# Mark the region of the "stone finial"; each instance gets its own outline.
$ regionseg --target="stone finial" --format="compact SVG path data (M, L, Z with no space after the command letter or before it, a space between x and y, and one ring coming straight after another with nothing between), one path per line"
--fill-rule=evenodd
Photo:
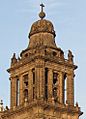
M16 58L16 54L14 52L13 57L14 58Z
M16 55L14 52L12 59L11 60L11 64L13 64L17 62Z
M42 20L46 15L43 10L44 6L45 8L44 4L40 4L41 8L41 13L40 11L39 16Z
M78 102L76 102L76 107L78 107Z
M4 111L3 110L3 100L1 100L0 103L0 112Z
M73 62L73 55L71 51L72 50L68 50L68 60L69 62Z
M6 106L6 110L9 110L8 106Z
M18 61L20 61L20 57L18 55Z

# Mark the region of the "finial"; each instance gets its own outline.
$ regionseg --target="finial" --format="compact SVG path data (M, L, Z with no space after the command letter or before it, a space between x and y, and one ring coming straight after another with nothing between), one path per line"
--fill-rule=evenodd
M43 7L45 7L43 3L41 5L40 3L41 9L42 13L43 11Z
M16 54L14 52L13 57L14 58L16 58Z
M6 106L6 110L9 110L8 106Z
M78 102L76 102L76 107L78 107Z
M14 52L12 59L11 57L11 63L16 63L17 62L16 55Z
M3 100L1 100L0 103L0 112L4 111L3 110Z
M43 3L39 5L41 6L41 13L40 11L39 16L42 20L46 15L43 11L44 6L45 7Z
M71 51L72 50L68 50L68 58L69 62L73 62L73 55Z

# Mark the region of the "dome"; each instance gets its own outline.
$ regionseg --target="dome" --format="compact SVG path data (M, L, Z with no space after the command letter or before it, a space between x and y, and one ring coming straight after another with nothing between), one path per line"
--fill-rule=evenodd
M44 19L40 19L42 20L39 20L32 24L31 31L30 29L29 37L33 35L41 32L45 32L53 34L55 38L55 33L53 25L50 21Z
M56 36L55 33L53 25L49 20L44 19L44 18L46 15L43 10L44 5L43 4L39 5L41 6L41 13L40 11L39 16L41 19L33 23L29 34L29 39L30 37L31 36L38 33L42 32L43 33L44 32L49 33L54 35L54 38Z

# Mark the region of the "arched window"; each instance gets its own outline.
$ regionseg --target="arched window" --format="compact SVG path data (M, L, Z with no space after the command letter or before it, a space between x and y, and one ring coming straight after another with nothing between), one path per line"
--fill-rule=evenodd
M35 84L35 69L32 69L33 77L33 84Z
M26 74L23 76L24 88L24 101L28 101L28 82L29 78L28 80L28 74Z
M48 68L45 68L45 98L47 101L48 97Z
M32 71L33 79L33 100L35 97L35 69L33 67Z
M20 87L20 82L18 78L16 81L16 106L20 105L19 104L19 99Z
M25 89L24 92L24 101L28 101L28 89Z
M65 72L64 76L63 85L63 93L64 101L62 102L66 103L67 99L67 74Z
M57 72L54 72L53 75L53 93L54 101L58 102L56 101L58 100L57 97L58 99L57 95L58 96L57 92L58 86L57 87L58 76Z
M22 77L24 77L24 81L25 89L28 85L28 74L27 74Z
M58 76L58 75L55 71L53 74L53 84L56 84L58 79L57 80Z

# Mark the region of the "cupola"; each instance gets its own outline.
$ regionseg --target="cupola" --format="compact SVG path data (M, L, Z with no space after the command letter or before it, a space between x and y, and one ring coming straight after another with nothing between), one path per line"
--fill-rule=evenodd
M43 4L39 5L41 6L41 12L39 14L40 20L37 21L32 24L30 32L28 37L30 38L29 48L33 48L39 46L41 46L54 47L55 49L56 45L54 39L56 35L54 29L54 27L51 21L44 19L46 15L43 10L44 5Z

